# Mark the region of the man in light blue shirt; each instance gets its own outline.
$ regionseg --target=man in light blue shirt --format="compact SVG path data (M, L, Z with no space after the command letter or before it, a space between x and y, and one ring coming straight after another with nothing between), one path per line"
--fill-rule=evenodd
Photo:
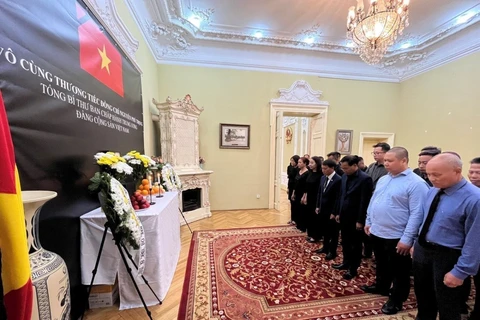
M407 299L410 291L410 274L412 261L409 252L417 236L423 220L422 204L429 189L428 184L411 170L408 166L408 151L402 147L394 147L385 154L384 163L388 173L379 180L367 211L365 231L372 239L375 256L377 264L376 271L376 281L374 285L361 287L366 292L391 296L381 309L384 314L395 314L402 309L403 302Z
M438 312L440 320L461 320L461 308L464 304L464 293L467 279L478 272L480 261L480 189L466 181L462 175L462 161L454 154L443 153L434 157L427 165L427 174L434 187L428 193L423 206L424 220L414 247L413 257L414 285L418 306L417 320L435 320Z

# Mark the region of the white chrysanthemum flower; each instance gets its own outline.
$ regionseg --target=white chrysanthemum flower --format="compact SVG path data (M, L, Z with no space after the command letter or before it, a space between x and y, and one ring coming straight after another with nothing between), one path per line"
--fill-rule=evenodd
M119 173L124 173L128 175L129 175L133 172L133 168L126 163L122 162L116 162L118 163L114 163L111 167L117 171Z
M130 163L136 165L140 165L142 163L141 160L137 159L132 159L128 161Z
M94 159L98 161L98 160L106 155L105 153L101 152L98 153L94 155Z

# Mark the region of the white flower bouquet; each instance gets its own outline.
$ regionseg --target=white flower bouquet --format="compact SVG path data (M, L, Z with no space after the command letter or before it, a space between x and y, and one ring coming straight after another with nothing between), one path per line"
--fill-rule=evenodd
M171 165L167 163L163 166L162 170L162 174L163 184L165 187L167 191L181 190L182 186L181 181L179 177Z
M99 165L101 172L105 172L109 174L116 179L120 181L124 181L125 177L133 173L133 168L127 164L125 159L113 152L99 152L93 156L96 161L97 165Z

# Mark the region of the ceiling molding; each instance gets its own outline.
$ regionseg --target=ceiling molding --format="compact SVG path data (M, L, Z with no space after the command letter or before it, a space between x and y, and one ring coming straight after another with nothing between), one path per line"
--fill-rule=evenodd
M135 55L139 46L139 41L135 39L123 22L118 14L114 0L83 0L87 7L101 23L120 48L129 59L137 70L141 73L141 67L137 64Z
M298 80L293 83L289 89L279 89L279 97L270 100L270 103L275 105L282 104L310 105L314 105L329 106L328 102L320 100L322 93L321 91L317 91L312 89L308 82L304 80Z
M167 64L263 71L300 74L331 78L388 82L400 82L460 57L480 50L480 36L480 4L476 4L467 11L459 10L434 28L423 33L414 33L415 29L407 28L407 33L399 37L397 43L378 66L371 66L364 63L347 45L346 38L325 36L320 24L314 24L309 28L305 28L287 35L266 35L260 38L255 37L252 30L259 29L248 26L243 28L216 23L217 8L209 7L209 1L197 1L205 8L198 8L194 0L146 0L142 1L124 0L132 14L158 64ZM191 13L202 17L203 24L196 24L188 19ZM311 44L306 44L303 38L309 34L321 39ZM461 23L457 21L466 12L475 12ZM410 47L400 48L409 42ZM112 0L88 0L92 1L114 1Z

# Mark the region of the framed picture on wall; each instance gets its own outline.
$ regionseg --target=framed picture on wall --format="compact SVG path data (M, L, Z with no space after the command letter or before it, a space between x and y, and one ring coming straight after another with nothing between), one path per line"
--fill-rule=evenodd
M340 129L336 131L336 139L335 150L343 155L350 155L352 150L352 146L353 130L340 130Z
M232 124L226 124L220 123L220 148L227 149L250 149L250 125Z

